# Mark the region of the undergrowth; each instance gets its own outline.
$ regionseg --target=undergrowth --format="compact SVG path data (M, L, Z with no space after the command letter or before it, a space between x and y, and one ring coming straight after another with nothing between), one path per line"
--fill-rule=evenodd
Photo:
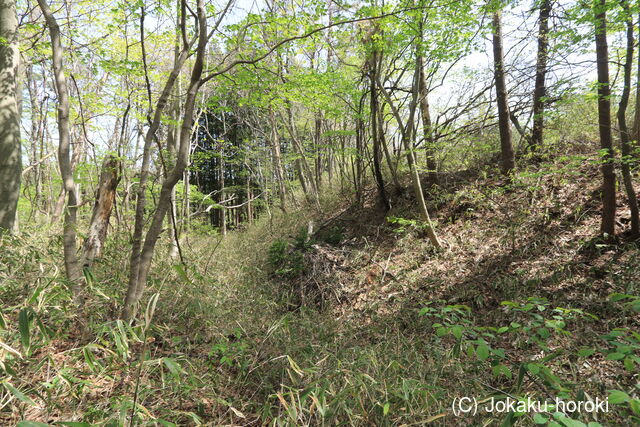
M591 192L598 166L573 156L522 170L510 186L494 185L499 178L491 171L458 178L453 176L428 199L449 250L441 254L431 250L423 236L410 195L398 195L386 219L370 200L358 208L338 192L328 192L321 211L301 208L285 215L264 216L246 230L226 235L188 233L182 240L185 263L167 261L168 244L159 247L141 317L131 325L116 319L126 284L128 238L124 228L110 235L104 257L87 274L91 341L82 341L61 266L61 242L56 228L24 226L20 237L3 236L0 245L0 373L0 423L4 425L189 425L456 425L632 425L640 422L637 375L640 362L638 248L634 243L607 244L590 238L598 215ZM609 413L560 413L555 407L542 412L455 414L452 403L462 396L476 397L483 409L493 399L590 401L609 397ZM313 235L306 234L310 220L316 226Z

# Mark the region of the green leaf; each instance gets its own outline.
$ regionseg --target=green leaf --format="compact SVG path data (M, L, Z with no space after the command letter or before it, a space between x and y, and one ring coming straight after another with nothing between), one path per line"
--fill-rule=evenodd
M187 274L182 264L177 264L173 266L173 268L181 279L186 283L190 284L192 283Z
M476 356L477 356L479 360L483 361L487 359L489 355L489 349L486 343L482 343L477 346L476 351Z
M29 313L29 309L23 308L19 313L19 330L21 339L21 343L26 352L29 350L30 344L30 328Z
M531 373L535 375L539 373L540 372L540 368L539 365L531 363L529 364L527 364L527 370Z
M458 325L454 325L456 326L451 327L451 332L454 337L459 340L462 336L463 330L462 326Z
M629 404L631 409L635 414L640 416L640 400L638 399L634 399L629 402Z
M56 425L66 426L73 427L91 427L91 424L83 422L56 422Z
M35 421L21 421L17 423L17 427L49 427L49 424L39 422Z
M164 364L171 373L172 374L176 376L179 376L183 371L182 369L176 361L170 358L166 357L162 359Z
M623 362L624 365L626 370L630 372L634 372L635 368L635 366L633 358L630 357L626 357Z
M631 400L630 396L626 393L618 390L610 390L609 393L608 402L611 404L616 405L620 404L625 403Z
M577 353L579 357L588 357L595 353L595 349L589 348L581 348Z
M18 399L23 402L31 405L35 405L35 403L27 396L8 382L3 382L4 387L12 394Z
M533 420L537 425L546 424L548 421L548 416L544 414L540 413L536 413L533 418Z
M615 352L607 355L606 358L608 360L620 360L624 358L625 356L624 354L616 352Z
M390 407L390 403L388 402L386 402L383 407L383 415L385 416L389 413Z
M586 427L586 425L580 421L574 420L561 413L557 412L553 413L553 417L561 423L559 424L565 427Z

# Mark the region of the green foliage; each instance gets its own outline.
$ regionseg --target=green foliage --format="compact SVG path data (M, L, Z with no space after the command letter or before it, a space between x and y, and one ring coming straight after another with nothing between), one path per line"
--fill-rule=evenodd
M414 229L417 229L419 224L417 220L408 219L400 217L390 216L386 220L391 224L395 225L394 232L397 233L402 234Z
M327 228L327 229L317 233L317 239L322 241L331 245L339 245L344 239L344 227L336 225Z
M275 240L268 250L268 262L276 275L283 278L291 278L296 277L303 273L305 268L304 259L304 254L311 247L312 243L308 237L306 228L300 228L297 235L294 238L292 242L282 239Z

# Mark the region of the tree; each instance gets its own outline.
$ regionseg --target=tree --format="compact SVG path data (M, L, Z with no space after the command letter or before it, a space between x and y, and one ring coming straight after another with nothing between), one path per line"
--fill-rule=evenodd
M175 61L174 66L157 103L153 121L145 139L146 157L150 156L150 144L156 137L156 132L159 127L161 118L174 84L191 48L195 44L195 59L191 69L189 84L182 111L181 126L177 147L175 164L168 172L162 184L159 198L143 243L141 239L144 219L144 206L139 199L136 211L136 219L134 241L131 259L129 282L122 312L122 317L128 321L132 318L142 297L150 269L156 243L162 230L162 225L166 215L170 208L173 190L176 184L182 177L188 162L190 151L190 144L197 96L202 83L202 78L206 48L210 37L208 33L204 1L198 0L196 8L196 37L190 42L185 41L183 48ZM215 30L230 7L231 1L220 14L215 26ZM182 20L181 33L185 34L184 20ZM183 15L186 8L182 8Z
M443 247L441 242L437 235L427 207L418 170L416 163L415 152L413 145L415 138L415 122L416 112L419 94L420 76L423 66L423 62L420 43L416 47L415 66L411 93L412 93L409 103L409 115L405 123L402 118L398 109L394 104L390 96L382 83L378 79L377 84L392 111L400 130L402 144L405 150L410 171L414 194L416 198L422 219L425 225L427 234L431 243L437 250L441 250ZM420 34L422 34L421 27Z
M428 89L426 81L424 67L420 73L419 89L420 97L420 106L424 138L426 146L426 161L428 172L429 182L433 185L438 185L439 181L437 170L437 166L435 154L435 142L433 136L433 127L429 109L428 94Z
M18 100L18 74L19 54L17 44L17 31L18 25L15 2L10 0L0 0L0 232L4 230L13 231L16 221L16 212L20 189L22 164L20 132L20 122Z
M75 302L79 309L80 315L81 329L85 330L84 307L85 298L84 291L84 282L81 267L76 252L76 237L78 200L76 187L72 170L69 111L70 113L69 90L63 64L63 51L60 28L57 21L46 0L37 0L44 17L48 28L51 41L53 73L56 90L58 95L57 110L57 119L59 143L58 148L58 161L64 189L68 197L64 216L63 241L65 271Z
M594 20L597 63L598 95L598 112L600 143L602 154L602 160L601 170L603 178L602 193L603 208L602 209L600 233L608 239L614 238L615 231L616 197L613 144L612 144L610 87L609 82L609 66L606 19L606 0L596 0L594 6L595 22Z
M116 189L121 178L120 173L120 160L117 156L110 154L105 157L102 166L93 211L87 236L83 245L82 267L86 268L90 267L95 259L101 257L105 240L107 235L109 221L116 196Z
M366 70L369 76L370 86L369 85L370 97L371 136L373 143L373 170L380 201L386 213L390 208L390 203L386 194L384 180L381 169L382 146L384 139L382 129L378 122L380 118L380 108L376 83L379 78L379 69L381 61L382 52L378 47L380 35L378 26L373 22L371 27L363 39L363 44L369 48L367 53Z
M503 174L508 176L515 167L515 156L512 141L512 137L510 125L510 117L506 84L506 79L504 67L503 46L501 24L501 10L496 10L493 14L492 20L493 24L493 42L494 74L498 111L498 118L500 135L501 155L501 170Z
M548 58L549 42L548 38L549 32L549 21L552 5L552 0L541 0L540 3L538 41L538 46L536 67L535 80L533 103L533 127L530 142L530 150L534 151L543 144L544 115L546 90L545 80L546 80Z
M637 199L632 180L631 168L633 160L630 141L631 137L626 121L626 114L630 96L633 59L634 43L633 18L630 11L628 0L621 0L621 5L623 10L626 27L626 58L623 69L624 73L623 79L624 85L618 108L617 116L619 127L621 150L622 157L621 168L625 190L627 195L631 218L631 235L636 238L640 233L640 216Z

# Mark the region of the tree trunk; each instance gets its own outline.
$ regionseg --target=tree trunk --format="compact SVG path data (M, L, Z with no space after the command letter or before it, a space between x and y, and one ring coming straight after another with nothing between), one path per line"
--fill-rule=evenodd
M168 227L170 234L171 243L168 255L170 259L175 260L178 256L180 251L179 242L179 230L177 226L177 218L176 191L174 186L171 193L171 202L170 215L168 215ZM174 166L177 148L177 144L180 138L180 127L173 124L168 125L167 151L169 158L170 167ZM179 78L174 91L171 112L171 118L174 124L179 120L180 112L179 96L181 91ZM174 63L178 61L179 55L179 46L180 42L179 37L177 35L174 50Z
M76 185L73 178L70 139L70 129L69 112L70 108L68 87L66 77L63 70L63 52L59 26L51 10L45 0L37 0L45 18L50 34L53 62L54 81L58 97L57 119L59 138L58 161L64 188L68 199L64 217L63 237L64 259L66 273L75 302L80 312L80 327L85 333L84 298L84 282L80 264L77 257L76 250L77 207L78 203Z
M142 162L137 192L134 228L130 261L129 281L122 314L122 319L131 319L139 299L136 298L139 281L138 277L141 270L143 248L142 243L142 238L145 221L144 215L146 206L146 189L150 172L151 156L151 147L161 123L162 117L175 83L184 64L189 55L190 46L186 46L180 53L166 82L162 92L156 103L154 114L144 138L143 147ZM156 246L154 241L151 251ZM180 134L181 140L184 136Z
M204 64L204 59L208 38L206 18L204 7L204 0L198 0L197 5L198 39L196 54L191 73L190 81L184 104L180 138L175 166L171 170L162 185L158 203L136 264L137 271L133 271L133 264L122 314L123 318L127 320L131 319L142 297L150 269L155 246L161 232L164 219L171 205L171 193L177 182L182 178L187 165L190 152L191 132L194 122L194 115L196 98L201 84L201 80ZM181 53L180 58L186 56L189 49L188 45ZM163 109L159 103L156 109L156 114L160 114ZM173 74L177 75L181 67L174 66ZM170 93L171 86L168 87Z
M612 239L615 233L616 196L614 162L614 155L612 141L610 96L607 33L606 28L606 0L599 0L596 6L595 35L597 62L598 91L598 108L600 141L601 149L603 153L601 170L603 175L602 198L603 204L600 233L608 239Z
M318 190L313 179L307 178L312 176L310 168L306 158L303 146L298 138L293 117L293 110L291 104L287 102L288 124L288 131L294 146L300 157L297 161L297 171L301 185L309 203L319 206L319 199Z
M396 193L400 195L403 191L403 188L401 184L398 176L397 169L398 161L394 162L390 152L388 146L385 135L384 122L382 111L383 107L379 107L377 123L378 125L378 137L382 146L385 157L394 185Z
M218 202L219 200L220 207L218 210L219 220L218 224L221 236L225 236L227 233L227 211L224 205L225 193L225 153L224 146L226 141L223 140L221 143L221 147L219 151L218 185L219 191Z
M498 115L501 149L501 170L504 175L508 176L515 167L515 157L513 148L510 124L510 119L504 67L501 22L501 11L497 10L493 15L493 44L494 66L494 74L496 91L498 108Z
M352 168L354 183L354 188L356 196L356 202L357 206L362 207L364 203L364 193L363 184L365 177L364 157L365 153L364 140L364 122L361 117L364 97L360 101L358 114L356 120L356 149L355 158L352 162Z
M314 135L313 137L315 149L315 176L316 182L315 186L319 192L322 186L322 175L323 171L322 162L323 158L322 154L321 139L321 132L322 118L320 113L316 113L316 116L314 122Z
M545 82L547 70L549 40L548 42L549 25L548 23L552 5L551 0L542 0L540 5L537 59L533 103L533 127L530 142L530 150L533 152L543 144L544 113L546 90Z
M18 101L18 74L19 56L17 34L18 24L16 14L16 2L7 0L0 0L0 59L0 232L5 231L12 232L16 224L17 206L20 193L21 173L22 167L20 129L20 119Z
M31 129L30 136L31 142L30 165L32 169L31 175L33 176L34 193L33 204L36 210L40 210L41 205L42 191L41 167L40 163L44 153L38 149L43 138L43 128L41 108L37 88L37 83L33 71L33 65L29 65L26 70L27 82L27 87L30 103Z
M376 86L378 58L379 53L374 50L371 55L369 67L370 87L370 103L371 125L371 132L373 143L373 161L374 175L377 186L379 198L385 212L389 211L391 207L390 203L386 194L384 180L381 170L381 158L382 152L379 132L380 128L377 122L379 109L378 92Z
M633 147L634 145L636 149L640 144L640 30L638 33L638 60L637 64L636 87L635 106L634 119L632 133ZM635 157L638 157L637 153L633 151L632 155ZM640 21L640 13L638 18Z
M424 140L426 151L426 160L428 171L428 180L431 185L439 185L439 180L437 170L437 166L435 154L435 143L433 135L433 130L429 108L428 97L428 90L425 76L424 69L420 69L419 91L420 101L420 107L422 118Z
M617 116L619 126L622 157L621 167L624 184L630 210L631 218L631 234L633 238L638 237L640 230L640 218L637 197L633 186L631 170L633 159L631 155L631 151L629 130L626 121L626 113L630 95L634 45L633 24L632 16L630 13L628 0L621 0L621 4L626 14L626 36L627 40L626 53L626 61L624 65L624 86L619 105Z
M84 243L83 248L82 264L84 268L90 268L94 260L101 257L105 240L107 235L110 217L115 200L117 187L120 180L120 159L114 155L108 155L104 160L102 165L97 193L87 238Z
M409 107L409 117L404 125L401 116L398 110L394 105L390 96L379 79L376 83L384 96L394 115L401 131L402 144L406 150L407 161L411 174L414 193L420 210L421 217L425 225L427 234L432 244L437 250L441 250L443 246L437 235L428 210L424 196L418 169L417 169L413 144L415 116L419 93L419 76L423 66L421 54L416 53L416 67L413 78L412 95Z
M271 137L273 165L275 173L278 189L278 193L280 200L280 207L282 212L286 213L286 190L284 180L285 180L281 157L281 150L275 115L271 106L269 109L269 113L271 129Z

